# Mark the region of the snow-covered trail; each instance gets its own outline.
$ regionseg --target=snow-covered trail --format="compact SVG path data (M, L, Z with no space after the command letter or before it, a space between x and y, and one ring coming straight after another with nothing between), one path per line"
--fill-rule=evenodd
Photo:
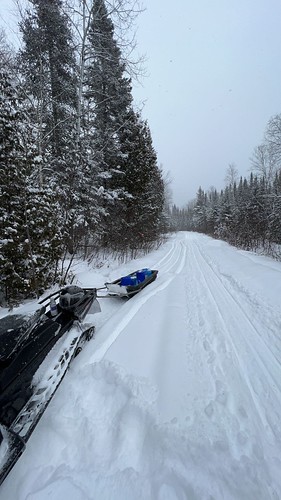
M120 269L120 274L147 266L159 269L158 279L130 300L104 299L101 314L93 317L96 327L96 336L75 361L29 442L25 453L0 489L0 498L9 500L82 499L122 500L245 499L281 499L281 279L281 264L251 253L239 251L222 242L195 233L179 233L159 250ZM79 276L80 282L91 277L88 272Z
M163 280L168 286L159 292L150 300L142 314L144 333L140 338L133 321L107 353L106 358L123 365L131 373L146 377L153 382L158 389L157 405L161 421L172 420L183 426L187 423L198 442L207 440L211 447L226 450L234 460L251 458L253 483L258 469L262 467L264 475L269 466L277 479L280 462L276 446L281 450L281 422L280 407L281 399L280 314L274 324L272 316L272 306L266 305L263 297L251 299L251 290L242 290L233 279L225 279L201 246L204 240L196 235L190 234L179 240L163 264ZM265 483L265 498L275 491L269 476L268 481L268 492ZM155 326L151 322L154 310L162 312ZM272 340L276 341L271 347Z

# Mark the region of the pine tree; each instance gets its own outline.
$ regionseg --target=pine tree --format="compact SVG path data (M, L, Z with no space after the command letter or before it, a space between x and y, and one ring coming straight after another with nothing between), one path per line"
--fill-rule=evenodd
M125 63L122 61L121 52L114 37L114 26L109 16L103 0L94 0L92 19L89 34L89 62L86 81L87 85L87 97L89 100L89 105L93 112L93 119L90 118L90 123L95 129L94 137L96 150L100 153L100 159L102 166L108 172L118 165L119 156L118 141L119 132L123 128L126 115L132 103L131 86L131 82L130 78L124 76L126 70Z
M148 244L156 240L161 232L164 228L163 212L164 204L164 184L162 174L157 164L157 156L152 141L151 133L148 124L136 115L135 134L130 148L125 151L126 164L124 166L126 189L130 195L127 205L127 218L134 216L134 227L132 231L132 237L135 239L141 235L141 238L144 243Z
M17 100L7 74L2 71L0 81L0 134L1 138L0 147L0 174L1 178L0 191L1 202L0 209L0 237L1 251L0 255L1 267L1 285L4 289L6 297L13 294L14 288L25 292L25 282L24 278L21 274L21 268L25 266L25 262L27 254L23 236L22 225L21 195L23 179L25 174L24 167L21 157L22 149L16 128L19 117L17 109Z
M12 83L7 73L2 72L0 82L0 172L1 178L0 195L1 199L0 216L0 241L1 283L6 299L11 302L18 298L27 296L32 292L38 292L53 281L55 264L60 255L60 232L54 217L54 208L51 204L51 196L46 192L40 192L32 187L32 180L34 172L38 167L38 160L35 155L32 138L32 129L19 99L17 90Z
M75 53L72 35L67 18L63 11L63 0L28 0L32 5L21 25L23 34L24 48L20 54L22 70L25 76L25 91L31 93L33 100L33 121L37 124L38 150L43 159L43 164L39 181L40 188L48 186L54 192L54 198L61 208L60 218L65 250L73 254L86 241L89 227L94 227L97 219L96 195L97 191L93 185L93 175L89 175L89 166L93 164L93 160L89 156L89 142L85 141L84 134L80 134L80 113L77 109L78 98ZM79 137L77 137L79 120Z
M91 48L90 61L87 73L87 96L89 100L90 119L89 124L93 139L93 145L97 168L97 176L101 179L104 192L104 208L107 216L104 220L104 228L106 235L103 242L120 249L135 247L139 244L153 241L163 228L163 218L161 219L164 203L164 185L161 173L157 165L157 158L152 143L150 131L148 126L132 108L131 79L125 76L127 68L122 60L122 55L114 37L114 26L109 16L103 0L96 0L94 4L93 21L91 26L89 39Z
M197 193L196 198L195 206L194 207L194 220L196 231L205 233L207 228L206 206L207 197L204 191L200 186Z
M69 134L72 128L77 104L75 64L75 55L70 28L66 16L62 13L62 0L28 0L32 8L27 11L24 20L19 24L23 37L24 47L20 54L21 70L25 78L25 92L32 96L34 119L37 123L38 133L38 150L40 154L60 158L63 150L68 143Z
M271 225L271 241L281 245L281 169L279 169L278 173L276 173L275 179L273 187L273 191L274 195L272 205L272 216L270 221Z
M131 85L130 78L125 77L125 65L122 61L121 52L114 38L114 26L109 16L103 0L95 0L93 7L92 18L89 34L89 62L86 74L86 97L88 101L88 111L87 120L85 124L87 131L89 145L92 149L92 154L94 158L93 167L93 175L100 182L99 191L102 197L104 240L104 244L109 244L115 239L111 229L121 210L120 204L126 195L122 182L123 174L121 167L122 155L120 141L120 135L126 123L126 117L132 104Z

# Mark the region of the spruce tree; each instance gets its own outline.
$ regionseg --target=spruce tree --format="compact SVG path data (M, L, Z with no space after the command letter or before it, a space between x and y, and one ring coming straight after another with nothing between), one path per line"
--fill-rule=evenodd
M21 28L23 35L24 47L20 54L21 66L25 79L25 91L31 94L33 99L31 113L36 126L38 141L38 153L43 159L43 164L39 178L40 189L49 187L52 191L54 201L60 205L60 218L65 250L74 253L87 236L89 221L93 222L96 218L95 209L90 210L94 204L93 199L95 192L86 194L90 187L87 143L83 140L83 134L77 138L78 118L77 104L78 100L76 65L76 55L72 38L72 34L67 17L64 12L62 0L29 0L31 7L21 24Z
M123 174L121 167L121 156L120 135L126 121L126 116L132 104L131 85L130 78L125 76L125 65L122 61L121 52L114 37L114 26L109 16L103 0L94 0L92 18L89 33L89 61L86 73L86 93L88 111L87 120L85 124L88 143L92 150L93 160L93 176L98 180L103 212L102 222L104 234L103 244L113 244L114 236L111 229L120 214L120 204L126 195L122 182Z
M18 298L25 297L34 292L38 295L40 289L44 288L53 281L56 263L61 254L60 241L60 232L55 215L55 210L50 193L40 191L32 186L34 173L38 168L38 161L34 149L32 131L22 103L18 97L18 92L7 73L1 72L0 87L0 173L1 177L0 194L1 199L0 214L0 240L1 284L7 301L11 303Z
M72 130L75 111L77 105L75 63L75 53L72 40L72 36L67 18L63 12L61 0L28 0L31 8L26 11L25 17L20 24L23 40L23 48L20 54L21 70L25 77L25 91L32 96L34 118L37 122L38 134L38 145L39 153L53 157L60 158L63 150L67 146L70 131ZM55 167L59 168L60 164Z
M125 223L130 230L132 242L139 240L144 244L148 244L156 240L162 228L162 216L164 205L164 184L161 172L157 164L157 156L153 146L150 130L147 122L143 121L138 114L131 112L131 120L127 120L127 125L122 132L121 149L123 154L122 169L124 173L123 183L126 191L130 195L124 200L125 210L124 217Z
M276 173L272 188L269 198L268 203L270 202L270 208L271 206L270 214L268 218L269 222L269 235L271 243L281 244L281 168L277 173Z
M91 26L89 38L90 46L90 62L87 73L87 95L92 118L88 124L92 133L94 152L97 169L97 176L101 179L105 197L104 206L106 215L104 228L106 235L104 242L120 249L135 246L139 243L151 241L156 238L161 226L161 215L164 203L164 187L162 175L157 165L157 158L152 143L149 127L132 108L131 80L126 75L126 67L122 59L122 55L114 37L114 26L109 16L103 0L95 0L93 9L93 20Z
M25 175L24 166L22 160L22 146L18 137L17 124L19 120L19 114L17 110L17 99L7 74L2 71L0 77L0 135L1 139L0 146L0 174L1 178L0 191L1 204L0 207L0 241L1 283L6 297L14 295L15 290L24 292L26 288L25 279L20 270L25 266L25 262L27 255L22 228L23 224L21 205L21 196L23 185L23 180Z

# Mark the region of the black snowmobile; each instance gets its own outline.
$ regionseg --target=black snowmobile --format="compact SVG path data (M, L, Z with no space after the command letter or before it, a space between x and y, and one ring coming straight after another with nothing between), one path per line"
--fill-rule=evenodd
M8 315L0 320L0 485L24 450L27 441L55 392L67 370L73 357L82 349L84 343L92 338L94 331L94 326L82 324L87 313L99 312L100 308L96 296L96 289L85 289L72 285L50 295L40 303L47 301L49 303L30 317L19 315Z

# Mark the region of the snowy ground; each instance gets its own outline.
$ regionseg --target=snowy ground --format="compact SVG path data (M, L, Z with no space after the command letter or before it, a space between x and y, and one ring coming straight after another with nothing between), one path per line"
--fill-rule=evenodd
M110 266L97 271L80 264L75 269L79 285L97 286L141 267L159 268L158 279L129 301L115 298L101 300L102 313L90 317L96 325L96 336L76 359L28 443L26 450L0 489L0 500L136 500L214 500L227 499L264 500L281 499L281 264L270 259L234 249L225 243L195 233L179 233L171 238L163 247L147 256L114 269Z

